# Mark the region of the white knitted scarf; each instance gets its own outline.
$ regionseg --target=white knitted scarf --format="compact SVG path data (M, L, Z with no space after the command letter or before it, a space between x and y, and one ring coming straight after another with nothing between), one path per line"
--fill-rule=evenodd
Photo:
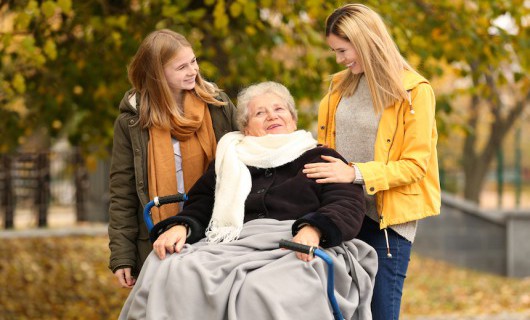
M238 131L225 134L218 144L216 153L215 168L216 176L215 199L212 217L206 232L207 241L212 243L229 242L238 238L244 221L244 207L245 201L251 189L252 183L250 173L247 166L262 168L274 168L293 161L299 157L305 152L316 147L317 141L312 137L311 133L303 130L299 130L289 134L274 134L257 137L244 135Z

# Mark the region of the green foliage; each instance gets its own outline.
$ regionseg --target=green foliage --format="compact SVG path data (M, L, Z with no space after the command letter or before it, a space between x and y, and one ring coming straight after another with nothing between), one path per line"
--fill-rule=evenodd
M0 126L5 133L0 144L0 152L10 152L36 130L44 127L51 138L66 134L72 142L103 156L112 142L112 125L118 111L117 105L129 86L126 76L126 67L142 39L151 31L161 28L169 28L188 36L198 56L202 72L206 78L214 81L234 99L241 88L255 82L266 80L280 81L289 87L297 100L318 101L326 91L328 75L340 69L324 41L323 32L325 18L344 1L196 0L177 1L159 0L112 1L104 0L73 1L69 0L26 1L0 2L0 106ZM449 92L440 93L438 113L451 113L458 98L467 98L466 115L459 124L465 128L468 139L463 157L473 163L490 163L490 150L497 148L510 128L526 107L530 98L530 55L529 4L523 0L492 0L470 1L437 0L391 1L368 0L364 2L382 15L404 56L428 79L454 82ZM477 113L494 123L485 138L485 150L468 147L475 144ZM300 127L309 128L316 118L315 108L301 108ZM440 134L447 135L451 126L440 122Z
M0 86L0 103L10 106L16 101L18 107L3 108L0 112L0 124L11 128L0 146L2 152L11 151L38 128L44 127L52 139L66 133L73 144L94 147L103 155L112 141L112 124L117 114L117 104L129 86L126 76L126 65L135 52L141 40L151 31L161 28L170 28L187 36L193 45L205 77L216 82L234 98L241 87L257 81L270 80L281 81L291 88L296 98L319 98L323 90L322 75L333 70L332 60L324 59L328 55L321 33L322 20L335 4L331 2L323 6L316 0L305 4L282 1L219 0L215 1L139 1L123 2L90 0L81 2L67 0L49 1L26 1L4 4L0 10L1 17L11 22L2 27ZM307 117L308 123L301 123L304 128L314 117ZM300 18L303 12L308 14L306 18Z

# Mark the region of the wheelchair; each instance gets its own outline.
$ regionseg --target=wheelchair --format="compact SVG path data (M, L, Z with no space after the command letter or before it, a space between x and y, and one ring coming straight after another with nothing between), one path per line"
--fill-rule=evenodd
M334 320L345 320L339 308L334 292L334 269L333 262L329 255L319 248L305 245L286 240L281 240L279 243L279 247L318 257L324 260L328 268L328 278L327 293L329 301L333 311ZM157 207L167 204L186 201L188 199L187 194L177 193L179 194L161 197L156 197L145 206L143 214L145 223L150 233L154 226L151 214L151 209L156 206Z

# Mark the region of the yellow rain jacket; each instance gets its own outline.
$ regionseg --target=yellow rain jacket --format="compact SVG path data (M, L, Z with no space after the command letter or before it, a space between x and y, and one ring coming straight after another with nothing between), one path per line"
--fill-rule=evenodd
M376 138L374 153L374 161L363 163L355 163L361 172L365 183L365 187L368 194L376 194L376 201L377 211L380 217L380 228L383 229L391 225L400 224L439 214L441 202L437 154L436 146L438 138L435 117L435 98L432 88L426 79L411 71L404 71L403 83L410 96L408 100L400 101L386 108L381 115ZM335 75L329 92L322 100L319 107L318 124L318 142L331 148L335 148L335 114L342 94L331 89L340 82Z

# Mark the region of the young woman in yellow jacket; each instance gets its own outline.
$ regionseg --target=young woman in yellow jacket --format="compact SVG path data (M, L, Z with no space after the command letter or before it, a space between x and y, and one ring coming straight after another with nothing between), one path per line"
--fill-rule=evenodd
M319 183L356 183L364 185L368 212L358 237L373 246L379 254L379 265L372 302L373 319L399 319L402 291L410 257L411 248L419 219L440 214L440 190L436 147L437 133L435 118L435 99L433 91L427 80L414 71L401 55L378 14L362 4L349 4L335 10L326 20L326 41L335 53L337 62L347 68L333 76L329 91L320 103L318 122L318 141L336 150L349 161L349 165L333 157L322 156L324 162L305 165L304 172Z

